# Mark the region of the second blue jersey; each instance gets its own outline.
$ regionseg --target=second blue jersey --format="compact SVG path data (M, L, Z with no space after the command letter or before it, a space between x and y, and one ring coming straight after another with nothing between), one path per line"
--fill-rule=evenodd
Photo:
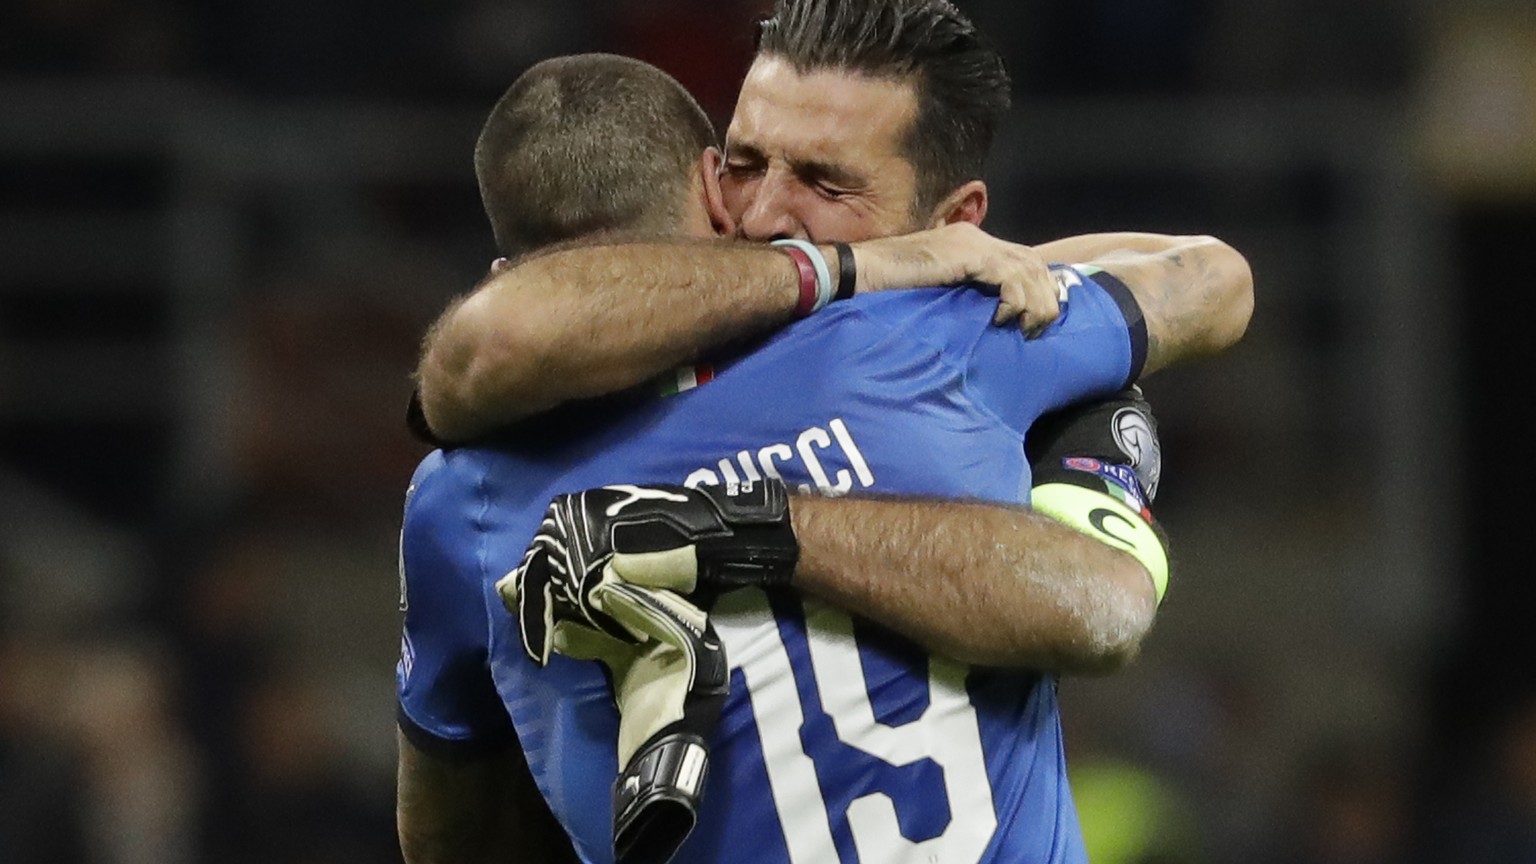
M539 443L433 453L413 478L402 536L402 565L408 600L399 684L402 723L417 734L455 747L507 740L513 728L540 789L586 862L612 861L611 785L616 775L617 718L609 687L599 666L558 657L544 670L524 658L514 624L492 586L520 561L552 495L613 483L716 483L776 476L805 491L933 496L1023 504L1031 483L1021 438L1039 414L1116 390L1138 371L1140 346L1127 324L1127 298L1069 272L1074 285L1066 314L1035 341L989 323L996 300L968 289L891 292L833 305L728 365L706 384ZM755 864L989 862L1083 862L1085 858L1067 785L1054 683L1050 677L969 667L927 654L912 643L865 620L813 600L743 590L724 597L711 614L731 664L731 690L711 746L711 765L699 823L675 861Z

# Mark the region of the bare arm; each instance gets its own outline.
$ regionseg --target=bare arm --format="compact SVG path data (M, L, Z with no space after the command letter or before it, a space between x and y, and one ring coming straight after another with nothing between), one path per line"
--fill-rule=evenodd
M466 440L514 420L540 413L565 401L619 391L736 338L787 324L799 298L797 270L787 255L761 246L721 242L681 240L574 247L527 259L489 280L481 289L447 310L428 334L417 376L424 413L435 434L446 440Z
M792 518L802 555L794 577L795 587L842 607L852 609L937 651L968 663L1022 667L1081 674L1104 674L1133 659L1155 616L1155 592L1147 570L1131 556L1028 509L960 502L801 497L792 499Z
M495 276L440 317L425 339L417 380L428 425L444 440L463 441L568 401L622 390L732 340L787 324L799 297L796 268L781 252L754 245L713 241L667 240L572 247L529 258ZM1213 238L1136 234L1087 235L1030 248L1001 241L966 223L914 234L854 244L859 292L980 281L1002 286L998 321L1017 318L1020 326L1033 332L1057 313L1044 260L1096 263L1128 282L1146 312L1152 344L1147 370L1221 350L1242 335L1252 304L1251 276L1241 255ZM837 261L833 248L822 248L830 261Z
M432 432L445 441L463 441L572 400L624 390L737 338L767 332L788 323L799 300L798 271L783 252L757 244L691 240L659 240L572 246L529 258L489 278L477 291L448 309L427 334L417 375L422 408ZM1003 318L1017 319L1020 327L1035 332L1057 315L1054 284L1043 261L1028 248L996 239L967 224L852 244L859 271L856 291L864 292L980 281L1001 286ZM824 245L821 250L833 269L839 261L834 247Z
M570 843L538 793L519 749L515 746L498 755L478 759L448 760L426 753L398 735L397 826L405 864L486 864L517 861L532 864L565 864L577 861Z
M1093 264L1121 279L1134 294L1145 317L1148 330L1148 356L1143 376L1174 363L1214 355L1235 343L1244 334L1253 310L1253 277L1246 259L1229 245L1213 237L1123 233L1069 238L1035 247L1036 251L1051 261Z

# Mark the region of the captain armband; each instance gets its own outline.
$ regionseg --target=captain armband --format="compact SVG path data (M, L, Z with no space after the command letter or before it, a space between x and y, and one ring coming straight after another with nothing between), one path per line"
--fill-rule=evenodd
M1033 488L1031 494L1032 506L1035 510L1110 546L1129 553L1144 565L1153 580L1157 602L1161 603L1166 591L1169 572L1169 559L1165 541L1160 531L1140 512L1108 493L1067 482L1050 482Z

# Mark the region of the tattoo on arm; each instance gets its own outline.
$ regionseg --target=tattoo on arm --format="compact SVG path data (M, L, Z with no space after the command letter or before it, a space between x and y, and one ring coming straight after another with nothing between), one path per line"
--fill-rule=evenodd
M1211 237L1182 238L1180 244L1158 252L1107 255L1099 263L1129 286L1142 307L1147 322L1148 358L1143 376L1176 362L1209 356L1232 344L1241 336L1251 310L1252 285L1246 262L1233 249Z

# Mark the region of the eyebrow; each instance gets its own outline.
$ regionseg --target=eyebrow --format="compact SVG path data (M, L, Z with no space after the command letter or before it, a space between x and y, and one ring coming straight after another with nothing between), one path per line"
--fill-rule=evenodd
M753 145L736 141L726 141L726 157L738 156L760 161L767 159L765 155L760 148Z

